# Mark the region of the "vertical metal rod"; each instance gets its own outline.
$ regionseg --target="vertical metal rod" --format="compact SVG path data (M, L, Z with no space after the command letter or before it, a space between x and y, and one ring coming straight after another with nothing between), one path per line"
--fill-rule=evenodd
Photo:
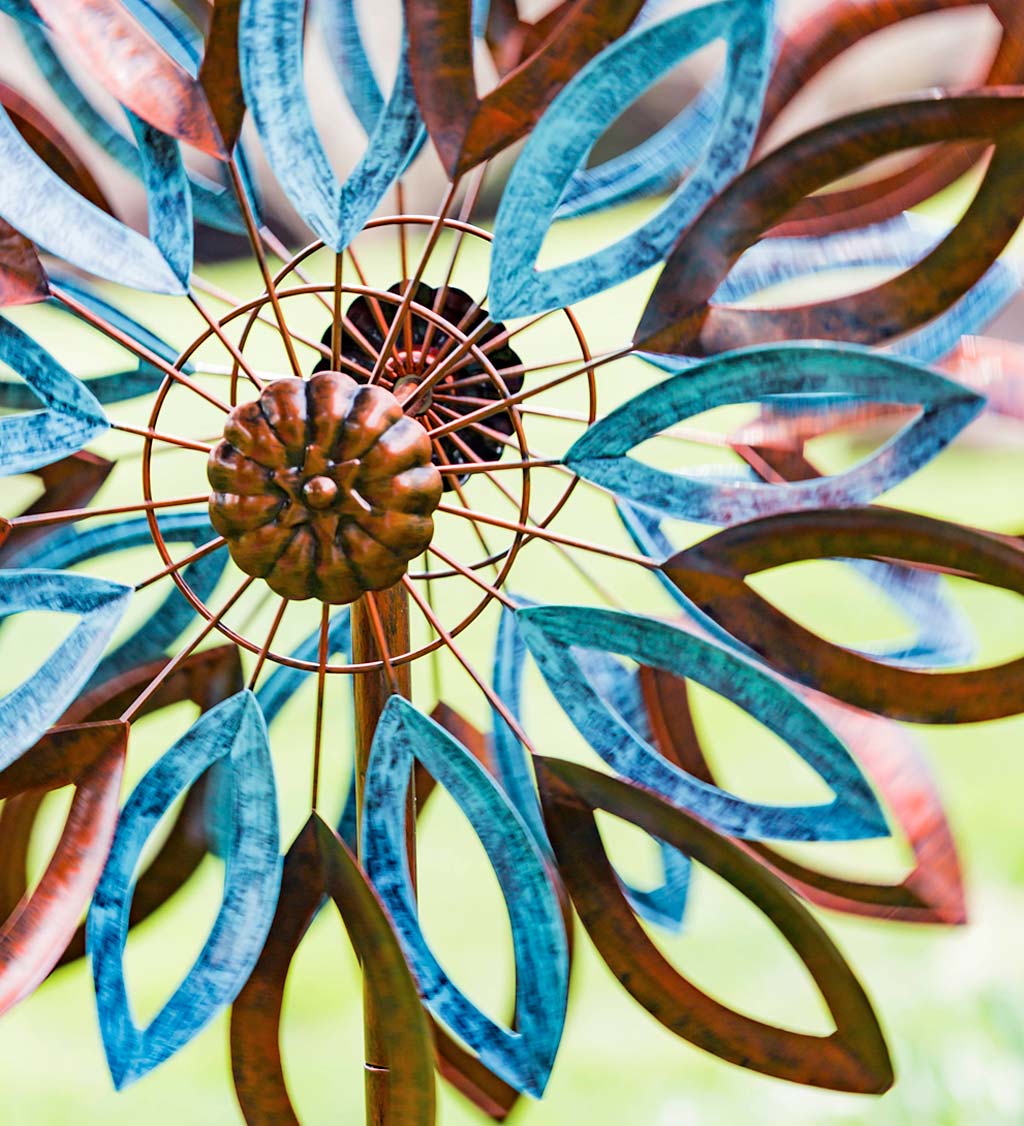
M386 670L357 674L354 681L356 780L357 809L361 826L363 797L368 760L376 725L393 688ZM385 1032L379 1023L373 997L364 985L364 1021L366 1120L367 1126L402 1126L393 1117L388 1106ZM409 652L410 638L408 594L400 584L375 594L375 605L388 655ZM352 660L356 663L378 661L384 658L373 615L366 599L360 599L351 606ZM415 883L415 792L410 778L407 823L407 846L414 887ZM411 695L411 665L405 663L393 668L399 692L408 699ZM364 843L360 833L358 845L361 858Z

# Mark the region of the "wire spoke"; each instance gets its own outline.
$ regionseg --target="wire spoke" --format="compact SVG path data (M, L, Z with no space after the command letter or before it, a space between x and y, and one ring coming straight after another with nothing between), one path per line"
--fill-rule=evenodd
M171 435L148 428L138 427L127 423L108 420L111 428L118 431L135 435L147 439L157 441L180 448L209 454L213 447L201 442L177 436Z
M282 597L266 639L257 657L256 663L248 684L249 691L254 691L269 653L290 601Z
M537 754L534 746L517 720L487 682L475 669L456 644L437 616L423 598L408 575L403 575L402 582L430 626L481 691L493 708L506 723L531 754Z
M226 541L224 537L219 536L201 546L179 561L170 564L134 586L136 593L157 581L212 553L225 545Z
M207 622L193 641L171 659L146 687L120 717L122 722L130 723L147 701L172 674L197 648L202 642L220 623L231 609L255 581L252 576L248 576L216 614Z
M202 495L138 502L123 505L101 508L80 508L12 517L7 523L13 528L39 527L97 517L120 515L156 509L187 506L193 504L209 504L209 494Z
M159 370L165 375L198 395L224 413L230 413L231 408L150 349L136 341L129 335L108 322L56 285L51 280L49 288L51 294L80 318L130 352Z
M435 510L458 516L469 520L520 533L529 538L536 538L603 555L625 562L636 564L649 570L660 570L660 563L645 556L624 552L588 541L555 533L549 529L536 526L532 527L518 522L495 517L479 511L453 507L442 503Z
M236 160L232 156L227 163L229 172L239 204L252 248L257 260L275 316L292 371L297 378L302 378L302 371L298 362L293 343L274 284L273 278L270 272L262 240L248 197L241 179Z

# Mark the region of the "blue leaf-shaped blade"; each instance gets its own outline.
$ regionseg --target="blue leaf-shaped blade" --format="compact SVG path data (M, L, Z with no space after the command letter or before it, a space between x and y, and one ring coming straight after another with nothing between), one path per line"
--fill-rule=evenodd
M681 519L730 525L770 514L826 507L843 507L865 503L906 478L936 455L981 411L985 401L973 392L920 365L853 346L837 347L810 343L744 349L707 360L638 395L588 429L567 453L564 462L580 475L627 499ZM921 406L922 414L871 456L843 473L809 480L777 484L672 473L650 467L626 456L628 450L688 417L719 406L791 395L814 395Z
M44 538L13 554L10 561L16 566L61 570L98 556L152 544L152 534L147 519L142 517L95 526L87 530L71 525L60 527ZM195 619L195 610L175 587L136 631L100 662L86 686L91 687L163 656L169 647ZM161 533L166 542L197 545L213 540L216 536L205 511L165 515L158 520ZM228 562L225 548L203 557L184 569L183 573L196 596L204 600L212 593Z
M26 472L48 465L79 450L92 439L109 428L109 423L99 404L86 387L22 330L0 316L0 359L23 379L44 409L16 416L0 418L0 476Z
M728 835L757 839L808 840L852 840L888 836L885 818L871 789L844 745L820 718L775 677L733 651L662 622L626 613L568 606L545 606L518 610L519 624L530 650L556 698L581 734L615 771L700 816ZM576 647L611 652L695 681L731 700L787 742L818 773L836 795L831 802L814 805L771 805L749 802L699 780L668 761L607 705L588 679L576 656Z
M120 1088L144 1075L182 1048L226 1005L233 1000L255 966L273 918L281 877L277 804L266 726L253 693L244 690L202 715L189 730L144 776L122 811L115 838L87 920L87 946L91 957L101 1033L115 1087ZM225 863L223 902L204 947L182 983L146 1029L140 1031L133 1022L124 973L124 957L136 868L144 847L162 815L216 760L228 760L232 769L233 816Z
M54 651L39 670L0 700L0 769L5 768L32 746L60 717L90 677L127 607L133 588L77 574L34 569L0 570L0 618L27 611L46 611L79 615L81 619L70 635Z
M603 51L565 87L536 126L509 177L497 215L489 291L493 315L501 319L529 315L575 303L638 274L659 261L705 204L744 167L755 139L771 58L772 0L721 0L650 25L639 27ZM729 41L721 107L698 164L657 213L629 235L583 259L540 272L534 268L567 184L602 134L624 110L687 56L723 36Z
M568 983L568 948L556 891L550 881L541 852L525 823L487 772L458 741L400 697L393 696L385 707L375 734L365 784L362 829L365 869L389 912L429 1009L480 1057L481 1061L509 1084L540 1097L553 1064L564 1022ZM431 951L418 920L405 845L406 797L414 759L418 759L459 805L479 837L498 878L509 911L516 962L516 1009L515 1032L500 1026L479 1010L452 982Z
M880 590L916 626L916 632L909 637L877 643L857 651L888 663L920 668L932 668L963 664L973 659L977 651L977 639L970 618L950 596L941 575L913 568L871 560L851 560L847 563ZM663 516L654 510L619 500L616 506L627 530L639 549L651 558L664 560L679 551L662 529ZM657 575L672 599L703 633L761 663L763 658L730 634L659 571Z
M44 163L21 136L6 111L0 108L0 164L5 170L0 182L0 215L35 244L89 273L135 288L156 293L181 294L187 289L156 244L83 198Z
M243 4L239 34L241 71L246 100L252 111L268 161L287 196L307 225L329 246L339 252L359 232L397 176L422 143L425 133L415 101L404 47L392 94L376 121L365 154L344 184L339 184L316 129L302 82L306 4L301 0L248 0Z
M493 749L497 777L505 792L532 832L540 847L548 854L550 849L526 751L516 734L495 709L493 713ZM663 873L662 884L646 891L637 889L622 881L626 893L637 912L645 919L673 931L680 929L688 897L690 862L684 854L658 842ZM576 654L594 687L641 737L650 739L647 717L637 676L609 654L589 652ZM496 693L517 721L522 719L521 703L527 650L514 611L503 607L497 635L492 682ZM519 605L533 604L517 598Z

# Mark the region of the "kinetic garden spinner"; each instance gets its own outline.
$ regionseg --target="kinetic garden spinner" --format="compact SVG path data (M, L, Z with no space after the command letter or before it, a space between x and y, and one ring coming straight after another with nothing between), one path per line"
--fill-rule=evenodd
M78 124L73 137L10 84L0 92L0 338L0 469L41 482L38 500L0 519L0 614L57 610L76 623L39 668L0 699L0 1007L15 1006L60 967L89 953L106 1056L117 1087L146 1076L230 1004L233 1078L246 1122L294 1122L277 1039L286 975L307 926L328 897L336 905L365 972L368 1122L432 1123L436 1071L499 1121L524 1093L540 1098L555 1061L567 1004L575 919L636 1002L684 1039L730 1062L788 1080L851 1092L882 1093L894 1079L887 1049L866 992L808 906L919 923L964 921L957 854L925 761L897 720L950 725L1024 711L1024 660L967 672L972 633L943 588L946 573L1024 594L1024 553L1018 540L871 503L932 459L985 409L1013 413L1021 355L977 334L1019 288L1003 253L1020 222L1024 185L1024 8L989 0L1003 33L991 62L971 85L852 112L767 150L768 128L823 66L882 28L962 0L830 0L802 22L777 20L771 0L720 0L681 11L659 0L565 0L531 24L510 0L407 0L398 74L385 96L366 55L352 1L0 0L5 26ZM681 924L692 862L714 870L770 918L806 966L831 1012L835 1031L823 1038L761 1023L704 994L661 956L650 933ZM515 955L515 1012L508 1025L488 1017L449 977L420 926L415 897L415 815L437 784L457 801L489 855L507 903ZM805 559L841 559L913 618L917 634L862 652L832 644L786 616L745 581L763 570ZM832 790L824 804L763 804L719 787L688 710L688 680L727 697L782 738ZM123 968L127 933L186 883L208 852L224 858L224 900L196 963L148 1026L136 1026ZM692 53L724 40L724 72L656 133L620 156L588 167L592 147L624 111ZM270 744L279 710L307 679L315 681L309 819L294 840L281 840ZM324 43L368 145L348 179L337 177L316 130L304 75L304 43ZM915 867L901 883L858 881L796 862L780 844L881 838L893 833L912 847ZM573 262L538 267L548 230L559 220L658 196L637 229ZM529 657L605 770L561 760L523 720L523 669ZM250 295L228 295L192 269L196 223L247 236L259 281ZM201 714L120 805L121 780L138 717L185 700ZM618 346L593 354L580 302L660 267L639 325L622 324ZM324 720L331 693L354 692L355 773L337 826L322 818L321 761L340 740ZM598 809L630 822L658 842L664 879L655 889L632 888L616 874L597 829ZM792 306L749 300L773 284L868 267L889 273L862 291ZM90 170L85 135L146 189L148 234L129 227ZM56 360L62 326L73 323L118 346L132 366L82 379ZM579 605L548 605L522 582L521 555L545 543L578 574ZM840 429L883 425L894 433L872 457L824 476L808 443ZM29 840L46 793L70 785L75 795L51 863L33 887L26 872ZM295 253L271 230L249 150L257 147L314 240ZM904 213L974 169L978 188L956 227L934 231ZM646 442L676 438L734 452L742 466L661 467L633 454ZM440 160L449 183L433 214L406 213L402 177L415 159ZM462 668L494 718L488 735L449 706L442 669ZM616 525L585 539L565 529L564 515L594 491L614 499ZM521 140L490 232L477 217L491 160ZM711 408L758 402L759 418L728 435L686 423ZM631 610L631 584L645 572L664 584L663 616ZM117 559L149 543L163 563L125 585ZM493 669L480 669L460 639L490 628L496 639ZM877 159L912 151L895 172L846 180ZM158 295L146 326L123 287ZM680 551L671 521L710 526ZM484 51L498 80L481 95L474 59ZM628 390L638 359L669 374ZM147 617L130 609L159 583L167 596ZM180 798L169 833L151 855L146 843ZM596 557L620 567L617 586L593 572ZM46 304L46 320L12 307Z

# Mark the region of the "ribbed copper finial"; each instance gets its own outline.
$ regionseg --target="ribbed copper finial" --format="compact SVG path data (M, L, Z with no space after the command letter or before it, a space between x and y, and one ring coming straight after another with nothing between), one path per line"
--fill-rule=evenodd
M343 373L324 371L305 381L288 377L268 384L257 400L237 406L228 416L223 439L211 453L208 466L211 523L227 540L232 559L244 573L263 578L275 592L289 599L317 598L332 605L353 602L365 591L384 589L398 582L410 562L428 546L433 534L432 514L442 495L441 475L431 463L432 447L422 424L405 415L396 397L380 386L360 384Z

